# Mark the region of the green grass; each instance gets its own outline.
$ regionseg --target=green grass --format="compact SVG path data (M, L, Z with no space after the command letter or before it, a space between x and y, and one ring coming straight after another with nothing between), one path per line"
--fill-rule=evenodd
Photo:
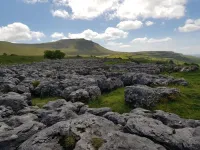
M92 146L93 146L95 150L97 150L101 147L104 142L102 138L96 137L91 139Z
M120 88L118 89L113 91L107 94L104 94L101 96L96 100L91 101L88 103L89 107L94 108L109 107L113 110L112 111L120 113L126 113L131 111L131 108L125 103L124 98L124 88Z
M55 97L51 97L49 98L41 98L43 99L39 98L33 98L32 100L32 104L33 106L37 106L41 108L46 104L51 101L54 101L61 98Z
M30 63L43 61L45 59L41 56L0 56L0 65L4 65L15 64L21 64Z
M180 89L181 93L181 95L174 100L169 102L167 101L163 101L158 104L155 108L155 109L159 109L169 112L177 114L184 118L200 119L200 71L196 71L198 72L180 73L176 73L170 74L173 76L179 78L184 78L189 82L189 86L183 87L185 86L175 86L171 85L170 87L174 87Z
M162 110L168 112L174 113L184 118L192 119L196 119L200 120L200 71L196 71L198 72L180 73L176 73L170 74L173 76L179 78L185 78L189 83L189 85L185 87L186 86L181 86L171 85L168 87L174 87L180 89L181 93L181 95L177 97L173 98L174 99L170 101L166 100L162 100L155 108L152 109L157 110ZM130 111L132 109L125 103L124 96L124 88L120 88L107 94L100 96L97 100L89 102L89 107L96 108L104 107L108 107L112 108L113 111L121 113L125 113Z
M109 58L119 58L119 57L123 59L129 59L136 62L147 63L155 63L159 61L161 63L165 63L169 61L169 60L173 60L176 64L183 64L185 62L189 63L193 63L200 64L200 58L192 56L189 56L181 54L168 51L150 51L146 52L142 52L126 53L118 53L112 54L106 57Z
M42 56L45 50L60 50L68 55L98 55L96 56L104 55L108 55L116 52L114 52L107 49L94 42L83 39L68 39L64 40L60 40L55 42L42 43L36 44L24 44L12 43L8 42L0 41L0 55L2 55L4 53L11 54L15 54L23 56Z

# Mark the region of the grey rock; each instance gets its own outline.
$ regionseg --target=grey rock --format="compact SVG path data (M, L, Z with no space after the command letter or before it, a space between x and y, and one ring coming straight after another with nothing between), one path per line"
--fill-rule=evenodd
M175 149L180 150L185 149L198 150L200 147L200 138L198 134L196 135L194 135L195 132L195 128L190 128L174 129L169 127L165 125L160 121L154 119L141 116L135 116L134 118L130 118L127 122L126 126L124 127L124 131L130 133L149 138L150 139L157 143L159 143L169 149Z
M125 100L126 102L131 104L134 107L138 107L149 108L154 106L158 103L161 98L166 98L170 99L172 95L173 96L177 96L179 94L179 90L178 90L174 88L168 88L164 87L152 88L147 86L141 85L137 85L133 86L129 86L125 88Z
M108 112L102 116L116 124L119 124L123 126L126 124L126 120L124 116L118 113L114 112Z
M14 110L16 112L28 106L26 102L26 97L23 96L13 92L9 92L11 93L5 94L0 96L0 105L8 106L12 108L12 110Z
M14 114L14 113L11 107L7 106L8 107L1 105L0 108L0 118L6 118Z
M3 132L8 131L13 129L13 128L9 126L5 123L4 122L0 122L0 133Z
M32 114L28 113L30 114L26 114L21 116L13 116L10 118L6 120L5 119L6 124L14 128L15 128L23 124L34 121L38 121L38 117L36 115Z
M48 128L47 128L36 134L23 143L19 148L19 150L33 150L31 149L40 150L38 149L47 150L62 150L64 145L60 145L59 142L60 139L70 137L68 136L73 136L76 140L75 150L83 149L87 149L92 150L94 149L91 142L91 138L97 136L102 138L107 135L108 132L112 131L117 129L112 122L109 121L103 118L87 114L79 117L75 119L58 123Z
M169 113L159 110L158 110L153 114L153 118L154 118L161 121L164 124L170 127L175 128L181 128L190 127L195 128L199 126L200 126L200 120L186 119L181 118L177 115L175 114Z
M98 98L101 94L101 91L99 87L97 86L90 86L85 89L89 94L90 100L94 100Z
M16 86L17 92L17 93L21 94L25 93L29 93L30 92L28 88L26 86L22 85L18 85Z
M109 78L105 80L101 80L103 81L99 83L99 86L102 92L109 92L113 90L124 86L122 81L118 78L114 77L110 78Z
M78 90L73 92L69 95L69 99L71 102L75 102L80 101L81 102L85 102L89 101L90 97L89 99L89 94L86 90L82 89L80 89Z
M106 143L98 150L167 150L164 147L158 144L156 144L150 140L144 137L142 137L135 135L127 134L120 132L111 132L106 139Z
M125 101L135 107L139 107L148 108L156 105L156 104L159 100L159 96L155 91L154 89L147 86L137 85L135 86L130 86L125 88Z
M0 146L1 150L13 150L17 149L20 144L25 141L30 137L36 133L41 130L45 127L42 123L38 123L38 122L33 121L31 122L25 123L18 127L8 131L0 132Z
M111 112L112 111L111 108L105 107L103 108L88 108L87 112L98 116L102 116L108 112Z
M66 99L67 101L69 99L69 95L73 92L79 89L78 88L77 86L72 86L70 87L65 88L63 92L62 93L62 97Z

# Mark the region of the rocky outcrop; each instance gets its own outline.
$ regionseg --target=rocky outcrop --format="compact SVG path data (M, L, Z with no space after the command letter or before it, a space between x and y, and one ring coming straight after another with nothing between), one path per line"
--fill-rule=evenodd
M163 66L154 64L139 64L133 63L110 65L104 65L106 60L100 59L68 59L64 60L54 60L37 63L19 65L7 66L1 68L0 85L0 93L15 92L19 94L28 94L32 96L41 97L47 97L51 96L56 97L62 97L70 101L79 101L80 97L84 97L82 101L86 101L91 99L95 99L103 93L109 92L117 88L138 84L145 85L156 85L165 86L170 84L187 85L188 83L183 79L175 79L175 78L156 74L161 72ZM29 101L28 103L30 106L31 104Z
M16 113L12 111L12 107L1 106L1 113L2 117L0 120L0 150L31 150L33 149L38 150L42 149L45 150L62 149L85 150L87 149L92 150L96 149L103 150L118 150L125 149L123 150L135 149L166 150L173 149L180 150L185 149L198 150L200 147L200 120L184 119L174 114L164 112L159 110L155 111L151 111L140 108L136 108L129 113L121 114L114 112L109 108L88 108L88 106L80 102L73 103L59 98L57 101L52 101L40 108L31 106L27 106Z
M11 93L4 94L0 96L0 105L4 105L5 106L13 108L11 109L14 110L16 112L28 106L27 101L26 103L26 99L27 97L21 95L13 92L9 92Z
M137 108L128 113L121 114L114 112L109 108L89 108L89 106L84 104L90 100L96 100L102 93L106 93L121 87L128 86L125 91L126 101L135 107L149 107L153 106L158 102L160 98L171 98L180 92L176 89L162 87L156 88L147 87L151 85L160 86L165 86L171 84L185 85L189 84L183 79L175 79L175 78L156 74L162 72L163 65L143 64L129 63L127 64L105 65L103 59L68 59L64 60L55 60L29 64L6 66L0 68L0 150L61 150L65 149L72 150L125 150L136 149L141 150L145 149L152 150L200 150L200 120L184 119L174 114L164 112L160 110L152 111L141 108ZM41 108L32 105L31 98L34 96L41 97L56 96L64 98L48 103Z
M129 86L125 88L125 101L130 104L134 107L138 107L149 108L154 106L158 103L160 99L165 98L169 98L170 100L170 97L175 96L179 94L179 90L172 88L160 87L156 88L152 88L147 86L141 85L137 85L133 86Z

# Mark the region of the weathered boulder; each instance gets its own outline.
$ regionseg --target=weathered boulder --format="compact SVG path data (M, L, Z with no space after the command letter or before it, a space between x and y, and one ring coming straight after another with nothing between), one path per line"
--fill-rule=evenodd
M98 85L102 92L109 92L113 90L118 88L123 87L123 83L119 78L113 77L111 78L109 78L105 80L104 79L100 81L99 79L98 81Z
M26 102L26 97L19 94L12 92L10 92L6 94L0 96L0 105L9 106L16 112L28 106Z
M99 149L102 150L167 150L164 147L158 144L156 144L150 140L144 137L142 137L135 135L127 134L120 132L111 132L106 139L106 143Z
M78 108L70 102L66 102L64 99L60 99L56 101L48 102L45 106L44 104L43 109L39 109L36 114L37 114L40 119L40 122L44 123L45 125L50 126L58 122L63 121L67 121L67 120L76 118L77 116L76 112Z
M173 149L180 150L184 149L197 150L200 148L200 135L195 133L200 130L198 128L200 127L194 128L190 128L174 129L167 126L162 123L161 121L150 118L149 118L142 116L134 116L128 120L126 126L124 127L124 131L128 133L135 134L141 136L146 137L152 140L157 143L159 143L169 149Z
M71 102L75 102L80 101L81 102L85 102L89 101L90 97L89 98L89 94L86 90L82 89L78 89L80 90L77 90L73 92L69 95L69 99Z
M112 111L111 108L105 107L103 108L88 108L87 112L98 116L102 116L108 112L111 112Z
M62 91L60 89L58 83L57 83L54 81L44 81L46 82L42 82L35 88L34 93L36 96L44 97L57 96L61 96Z
M79 87L77 86L71 86L66 88L65 88L62 93L62 97L66 99L67 100L69 100L69 95L73 92L77 90L78 90Z
M26 86L22 85L17 85L16 87L17 93L21 94L26 93L30 93L29 87L28 89Z
M119 124L123 126L127 123L126 122L125 116L122 115L118 113L114 112L108 112L102 116L116 124Z
M9 106L6 107L6 106L1 105L0 108L0 118L6 118L14 114L14 113L11 107Z
M12 117L8 119L4 119L5 123L10 126L14 128L15 128L23 124L34 121L38 121L38 117L35 115L30 113L28 114L27 114L19 116L12 116Z
M48 111L43 111L39 114L40 122L41 122L47 126L50 126L57 123L57 122L64 121L72 119L77 118L77 114L71 110L65 109L64 106L62 110L55 111L57 110L53 111L52 110Z
M154 106L158 103L161 98L169 98L173 96L175 96L180 92L176 89L172 88L160 87L156 88L152 88L147 86L141 85L137 85L133 86L129 86L125 88L125 101L130 104L134 107L138 107L149 108Z
M172 113L168 113L160 110L156 110L152 115L153 118L159 120L164 124L170 127L175 128L183 128L190 127L195 128L199 126L200 126L200 120L186 119L181 118L177 115Z
M0 132L0 146L1 150L16 150L20 144L28 139L33 135L44 128L45 126L41 123L33 121L26 123L21 125L18 127L11 130Z
M98 98L101 94L101 91L99 87L97 86L88 86L90 87L86 87L85 89L89 94L90 100L94 100Z
M69 145L63 145L65 144L58 142L63 140L64 139L72 138L74 142L73 146L75 150L77 150L82 149L82 150L86 149L93 150L94 148L91 142L93 137L99 137L103 139L103 137L107 135L108 132L112 131L117 129L113 123L103 118L92 115L87 114L79 117L75 119L68 121L60 122L48 128L47 128L36 134L23 143L19 148L19 150L30 150L34 149L51 150L57 149L55 150L62 150L65 146L65 148Z
M187 81L185 81L185 80L181 78L182 79L175 79L175 78L162 75L153 75L145 73L126 73L121 76L121 80L122 80L125 86L136 85L134 84L147 85L160 85L165 86L171 84L184 85L184 86L188 85Z

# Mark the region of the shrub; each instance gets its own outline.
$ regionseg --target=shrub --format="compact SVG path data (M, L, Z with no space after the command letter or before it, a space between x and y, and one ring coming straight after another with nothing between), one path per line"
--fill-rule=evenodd
M7 56L7 53L3 53L3 56Z
M175 64L173 60L169 60L169 64Z
M76 58L81 58L81 56L80 55L76 55Z
M33 81L32 84L35 89L40 83L40 81Z
M51 59L63 59L65 57L65 53L64 53L59 50L52 51L48 50L47 49L44 53L44 58Z
M10 56L19 56L15 54L14 54L10 54Z
M60 145L62 146L64 150L73 150L75 148L76 142L76 138L72 135L68 136L64 136L60 138L62 139L59 140Z
M93 146L95 150L97 150L101 147L104 142L102 138L92 138L91 140L92 146Z

